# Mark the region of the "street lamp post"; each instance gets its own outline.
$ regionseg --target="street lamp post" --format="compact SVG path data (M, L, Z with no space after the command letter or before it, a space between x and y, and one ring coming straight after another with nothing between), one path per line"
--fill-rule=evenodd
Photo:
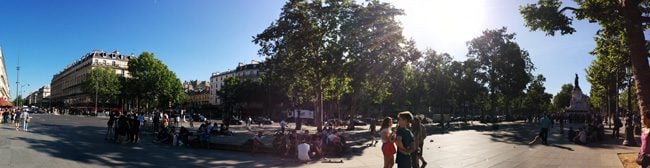
M629 67L625 69L628 77L629 75L628 84L628 114L626 115L625 134L625 138L622 144L625 145L629 146L633 146L637 144L634 135L634 128L633 128L631 123L628 122L634 122L630 119L631 117L632 112L631 97L631 87L633 83L634 79L632 75L632 71Z

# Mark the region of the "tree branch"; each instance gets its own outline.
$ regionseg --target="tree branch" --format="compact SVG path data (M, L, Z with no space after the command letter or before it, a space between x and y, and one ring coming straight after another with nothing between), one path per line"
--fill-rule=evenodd
M579 11L583 10L582 9L571 7L566 7L562 8L560 11L559 9L559 13L562 13L566 10Z

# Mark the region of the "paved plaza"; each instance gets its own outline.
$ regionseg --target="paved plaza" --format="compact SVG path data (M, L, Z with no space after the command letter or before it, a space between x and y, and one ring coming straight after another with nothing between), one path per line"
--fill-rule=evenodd
M30 132L15 131L11 125L2 125L0 132L0 167L63 167L67 168L84 167L338 167L381 167L383 163L380 147L353 146L350 154L340 159L345 163L325 163L318 161L307 163L298 163L293 160L267 154L260 154L253 156L247 153L218 150L200 149L154 144L150 135L145 137L141 144L115 144L104 140L106 119L100 118L72 116L33 115ZM436 131L425 141L424 156L429 163L428 167L496 167L500 168L515 167L623 167L617 157L617 153L638 151L638 147L627 147L619 145L620 140L611 139L601 143L584 146L572 144L561 137L557 128L553 129L550 138L551 145L526 145L536 133L536 129L533 125L525 123L504 123L498 131L493 131L490 127L482 125L469 126L461 130L453 130L445 133Z

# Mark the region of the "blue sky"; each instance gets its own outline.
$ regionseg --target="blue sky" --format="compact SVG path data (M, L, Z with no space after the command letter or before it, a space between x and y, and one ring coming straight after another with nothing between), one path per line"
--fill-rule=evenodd
M277 18L284 1L268 0L248 0L226 1L198 0L192 1L170 0L121 0L111 1L89 0L6 0L0 6L0 43L5 59L13 96L15 91L17 57L20 57L21 73L21 83L31 85L24 90L31 92L41 86L49 84L53 74L57 73L74 60L95 49L107 51L118 50L122 53L133 53L138 54L144 51L152 52L183 80L209 80L210 73L233 68L239 62L248 62L262 59L256 54L259 47L251 42L253 36L261 32ZM457 60L464 60L467 52L465 42L479 35L481 30L508 27L509 31L517 33L517 41L521 47L529 51L533 62L537 68L536 73L540 73L547 77L547 92L556 93L562 84L572 82L575 72L581 76L581 86L587 94L590 87L584 76L584 70L594 58L587 53L596 45L592 38L599 26L584 22L575 22L577 33L567 36L547 37L541 32L530 32L523 25L523 21L518 12L518 6L532 1L505 0L443 1L427 1L417 0L401 1L387 0L395 3L397 7L405 9L407 15L400 18L405 28L404 34L409 38L415 39L420 49L430 48L451 54ZM471 9L466 12L459 9Z

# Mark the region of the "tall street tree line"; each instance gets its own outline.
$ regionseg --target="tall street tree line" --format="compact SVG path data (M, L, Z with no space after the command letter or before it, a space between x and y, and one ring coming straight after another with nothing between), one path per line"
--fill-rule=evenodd
M592 83L591 100L592 106L609 114L613 114L619 110L617 104L630 110L638 111L642 114L650 111L650 67L648 63L649 49L644 32L649 28L650 20L650 3L646 0L622 0L618 1L600 0L574 0L578 6L563 6L561 0L540 0L536 3L523 6L519 9L527 25L532 31L542 31L551 36L558 32L562 35L570 34L576 31L572 24L575 19L588 21L600 25L601 29L596 33L595 41L597 45L591 53L596 57L587 70L588 80ZM619 97L619 93L624 95ZM573 17L566 16L573 15Z
M403 38L401 26L395 17L405 14L402 9L397 9L390 4L377 1L358 2L334 0L319 0L313 1L291 0L283 6L280 17L261 33L253 37L253 42L260 46L259 54L265 58L265 75L261 86L277 91L273 97L277 103L271 103L272 109L286 109L306 107L313 107L316 111L316 125L321 126L320 118L343 117L361 115L376 117L394 115L396 111L408 110L419 114L431 112L446 113L462 111L479 111L485 114L526 114L543 112L556 107L551 104L551 95L545 92L545 78L541 75L534 76L531 72L534 68L527 51L521 48L515 41L515 34L507 32L506 28L483 31L482 36L470 40L467 44L469 51L466 61L456 61L448 54L429 49L422 51L416 49L414 41Z

